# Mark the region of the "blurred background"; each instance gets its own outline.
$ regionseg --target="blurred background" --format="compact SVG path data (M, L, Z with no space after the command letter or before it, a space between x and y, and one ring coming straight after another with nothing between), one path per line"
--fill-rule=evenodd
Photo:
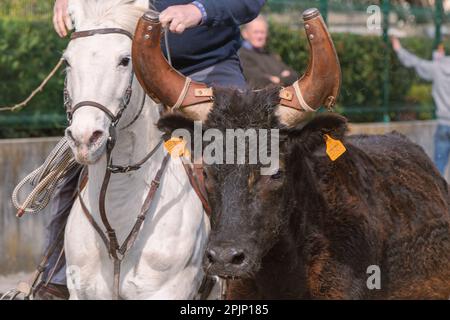
M450 0L398 0L394 1L310 0L268 0L264 13L268 18L270 26L269 50L280 55L284 62L300 72L304 71L308 61L308 46L303 30L301 11L311 7L319 8L329 27L340 59L343 77L343 85L336 111L351 119L351 133L382 133L396 130L406 134L414 141L420 144L431 157L434 151L433 137L436 127L435 105L431 96L431 83L421 80L414 70L403 67L391 47L389 36L394 35L399 37L404 47L421 58L431 60L433 51L442 43L446 49L450 48ZM63 106L63 91L64 73L61 69L27 107L17 112L0 112L0 191L0 285L4 274L20 271L29 271L35 266L43 241L43 227L47 222L45 214L34 217L26 217L20 221L15 218L10 199L12 189L24 176L40 165L56 142L66 126L66 118ZM53 0L1 0L0 5L0 107L12 105L24 99L36 88L58 61L69 40L57 37L52 24Z
M434 48L442 41L447 49L450 44L448 24L449 20L450 0L420 0L373 1L330 0L268 0L265 11L270 23L270 50L280 54L284 61L298 71L304 70L308 60L308 51L302 28L301 12L310 7L318 7L329 25L340 58L343 74L343 87L337 110L354 122L378 122L414 120L430 120L434 118L434 108L431 96L431 84L420 80L413 71L401 66L390 47L388 34L393 32L402 39L404 47L423 58L430 59ZM9 105L25 98L47 74L56 63L67 43L54 34L51 20L53 0L1 0L0 8L0 105ZM66 123L62 103L63 72L62 70L32 102L29 106L19 113L9 114L0 114L0 138L60 135ZM372 17L379 10L380 21Z

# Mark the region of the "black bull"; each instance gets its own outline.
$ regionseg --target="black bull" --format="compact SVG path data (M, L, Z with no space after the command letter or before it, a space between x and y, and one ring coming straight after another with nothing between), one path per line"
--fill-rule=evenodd
M215 105L204 125L204 129L215 128L223 131L236 128L281 128L280 158L280 170L272 176L260 175L259 165L205 165L206 183L213 211L211 236L205 258L205 268L209 273L234 278L228 298L317 298L321 299L414 298L433 298L448 299L450 295L450 222L448 185L421 148L398 133L373 136L362 135L345 137L347 123L345 118L334 114L319 115L312 120L289 129L280 127L274 112L278 101L277 90L242 93L216 90ZM348 150L333 163L325 153L324 138L326 134L343 142ZM182 127L192 129L192 122L179 114L163 117L158 124L161 129L167 131ZM380 275L378 282L370 277Z

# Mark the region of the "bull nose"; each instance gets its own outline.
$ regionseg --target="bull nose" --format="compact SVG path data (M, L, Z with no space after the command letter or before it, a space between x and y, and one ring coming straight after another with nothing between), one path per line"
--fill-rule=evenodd
M226 264L241 265L245 260L245 255L243 250L232 248L218 249L220 248L211 248L206 251L206 257L211 264L219 263L220 264Z

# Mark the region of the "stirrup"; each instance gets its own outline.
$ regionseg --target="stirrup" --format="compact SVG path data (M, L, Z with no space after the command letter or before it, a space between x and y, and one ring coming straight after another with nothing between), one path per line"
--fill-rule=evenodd
M40 282L37 286L34 293L34 300L65 300L69 299L70 294L66 286L64 285L55 284L51 283L45 284L44 282Z

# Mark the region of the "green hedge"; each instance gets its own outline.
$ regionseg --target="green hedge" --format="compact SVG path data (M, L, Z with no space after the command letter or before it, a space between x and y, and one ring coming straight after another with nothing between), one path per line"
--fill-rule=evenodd
M0 106L11 105L23 100L36 88L58 61L68 41L57 38L50 20L32 20L0 19ZM61 69L52 80L48 83L43 92L39 93L26 108L16 113L0 113L0 137L35 136L46 134L61 134L62 123L54 119L48 123L41 120L45 115L58 113L63 116L62 90L64 78L63 72ZM24 119L23 123L15 121L19 116ZM47 130L42 132L43 128Z
M384 57L385 50L389 50L390 54L390 84L389 82L391 112L389 114L393 120L401 120L413 118L422 119L429 119L433 117L433 106L430 96L431 84L424 82L417 77L414 70L405 68L401 66L395 54L390 48L386 48L381 37L350 34L332 34L341 64L343 81L341 93L338 103L339 108L353 121L380 121L383 117L383 78L385 62ZM288 28L284 25L271 24L270 49L280 54L284 61L300 71L305 70L308 60L308 45L303 31ZM404 47L422 57L431 58L433 40L423 38L411 38L401 40Z
M49 20L36 20L0 19L0 106L13 104L25 98L37 86L53 67L67 44L67 40L61 40L56 35ZM334 34L333 38L340 58L343 74L343 85L338 109L345 114L353 121L382 121L384 53L386 49L380 37L371 37L348 34ZM33 101L24 110L14 114L0 113L0 137L34 136L54 134L62 134L64 112L62 100L63 72L59 71L55 78L51 80L43 92L37 95ZM393 53L391 53L390 93L392 110L389 114L393 120L418 119L431 119L433 114L433 107L430 97L430 84L420 81L413 71L402 67ZM302 31L282 25L271 24L271 33L270 48L281 55L283 59L297 70L301 71L305 69L308 59L307 43ZM402 41L407 48L423 57L431 57L432 39L416 38ZM407 108L400 112L394 111L404 107Z

